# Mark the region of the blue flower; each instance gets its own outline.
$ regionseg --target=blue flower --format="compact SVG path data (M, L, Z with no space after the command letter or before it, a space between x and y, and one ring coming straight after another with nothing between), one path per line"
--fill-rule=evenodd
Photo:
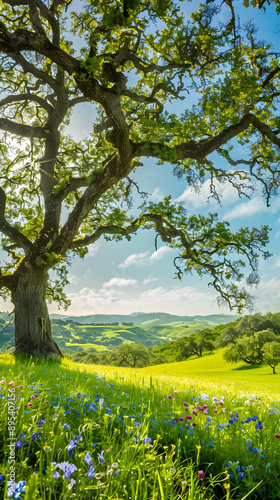
M91 466L89 469L86 477L89 479L92 479L90 478L94 477L95 473L94 470L95 472L95 468Z
M23 444L21 440L18 440L15 445L15 450L20 449L21 448Z
M97 453L98 459L99 457L99 462L102 463L104 463L105 460L103 454L104 456L104 451L102 451L101 454Z
M7 493L7 497L10 498L14 496L15 499L19 499L21 493L25 493L26 482L24 481L19 481L19 483L14 483L12 487L11 486L8 482L8 486L9 485Z
M73 456L72 450L76 447L78 442L76 438L75 441L71 440L69 444L68 444L66 448L69 453L70 457L74 457Z
M4 479L4 475L0 474L0 481L1 483Z
M84 459L88 466L92 466L93 465L93 461L89 452L87 451L84 457Z
M60 476L59 472L57 471L55 471L52 476L54 478L59 478Z
M71 429L71 426L66 423L64 425L64 429L67 430L67 429Z
M73 464L68 463L70 462L64 462L57 464L56 468L57 467L59 467L64 473L64 478L67 479L65 480L70 479L71 474L77 470L78 470L76 466Z
M37 422L37 426L41 428L43 423L45 423L45 419L42 419Z
M146 437L143 439L143 443L144 445L148 443L152 443L152 439L148 437Z
M238 480L239 482L243 480L245 477L245 473L243 472L239 472Z

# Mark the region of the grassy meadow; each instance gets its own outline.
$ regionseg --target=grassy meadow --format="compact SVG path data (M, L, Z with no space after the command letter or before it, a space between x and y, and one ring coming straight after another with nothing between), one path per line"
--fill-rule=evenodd
M65 359L61 363L13 359L11 355L0 356L1 454L0 477L0 498L19 498L27 500L102 499L115 500L120 499L133 500L268 499L280 500L280 432L279 427L280 405L279 374L271 375L269 367L245 369L240 365L229 365L222 360L222 353L218 351L214 354L198 359L140 369L134 369L76 364ZM12 441L15 446L15 487L7 488L12 460L9 445ZM14 394L16 399L14 442L9 439L11 430L9 406Z

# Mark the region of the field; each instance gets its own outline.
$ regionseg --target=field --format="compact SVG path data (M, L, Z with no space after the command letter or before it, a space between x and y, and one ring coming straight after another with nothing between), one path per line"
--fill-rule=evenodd
M0 484L0 498L7 498L7 494L14 498L53 500L76 498L83 500L96 499L158 500L243 499L280 499L280 488L279 375L270 375L268 367L246 370L224 364L221 352L200 359L136 370L112 367L84 366L63 360L61 364L47 362L15 361L9 354L0 358L1 453ZM14 393L16 397L15 424L15 461L16 465L15 490L6 488L13 464L11 454L11 403Z
M237 317L230 315L217 315L188 317L157 313L140 313L135 315L112 316L106 315L95 315L84 317L71 317L56 315L52 318L52 336L64 353L72 353L83 350L95 350L100 352L113 349L124 342L140 343L149 348L183 337L188 336L207 327L211 328L232 321ZM0 313L0 349L14 346L14 326L12 318L7 313ZM89 321L96 322L96 324L90 324ZM116 322L110 325L109 322Z

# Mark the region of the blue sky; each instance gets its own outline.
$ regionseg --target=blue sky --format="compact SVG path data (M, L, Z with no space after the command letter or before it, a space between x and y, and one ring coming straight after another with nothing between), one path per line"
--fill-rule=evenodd
M229 313L228 307L219 308L216 301L217 294L209 287L207 278L201 279L196 276L185 275L181 281L176 280L173 262L176 252L160 243L157 252L154 245L155 233L151 231L141 231L128 242L107 242L100 240L97 244L89 246L89 254L82 260L75 257L69 270L70 283L65 290L72 302L66 314L81 315L106 313L111 314L129 314L135 312L165 312L182 315L204 315L214 313ZM255 310L263 313L280 311L280 289L279 284L280 262L280 198L274 198L269 209L262 199L260 192L255 192L251 199L239 198L235 190L228 183L218 186L218 192L222 195L220 207L213 201L207 202L209 194L209 182L205 182L198 194L183 181L179 181L172 173L172 166L166 164L158 166L153 159L144 160L144 166L139 168L133 178L138 182L140 189L150 193L150 201L159 201L165 196L171 194L173 199L184 202L189 214L194 213L218 212L220 220L229 220L233 231L243 226L259 226L266 223L272 228L268 250L274 255L267 261L260 260L260 269L261 281L258 287L251 290L256 297ZM95 119L94 105L78 105L73 114L69 131L75 139L84 139L88 134ZM262 11L254 10L245 12L248 19L255 18L256 23L261 25L261 35L276 44L279 36L277 22L272 10L270 16L265 16ZM0 300L0 310L12 310L12 304ZM63 310L59 310L55 304L50 304L49 309L50 313L58 312L65 314ZM180 113L191 103L180 100Z

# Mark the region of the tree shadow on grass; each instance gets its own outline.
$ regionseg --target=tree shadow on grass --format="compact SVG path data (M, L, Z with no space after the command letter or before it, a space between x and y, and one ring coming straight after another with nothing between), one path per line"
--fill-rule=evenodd
M241 367L233 368L233 371L243 371L250 370L254 369L259 368L263 365L259 364L256 364L254 365L242 365Z

